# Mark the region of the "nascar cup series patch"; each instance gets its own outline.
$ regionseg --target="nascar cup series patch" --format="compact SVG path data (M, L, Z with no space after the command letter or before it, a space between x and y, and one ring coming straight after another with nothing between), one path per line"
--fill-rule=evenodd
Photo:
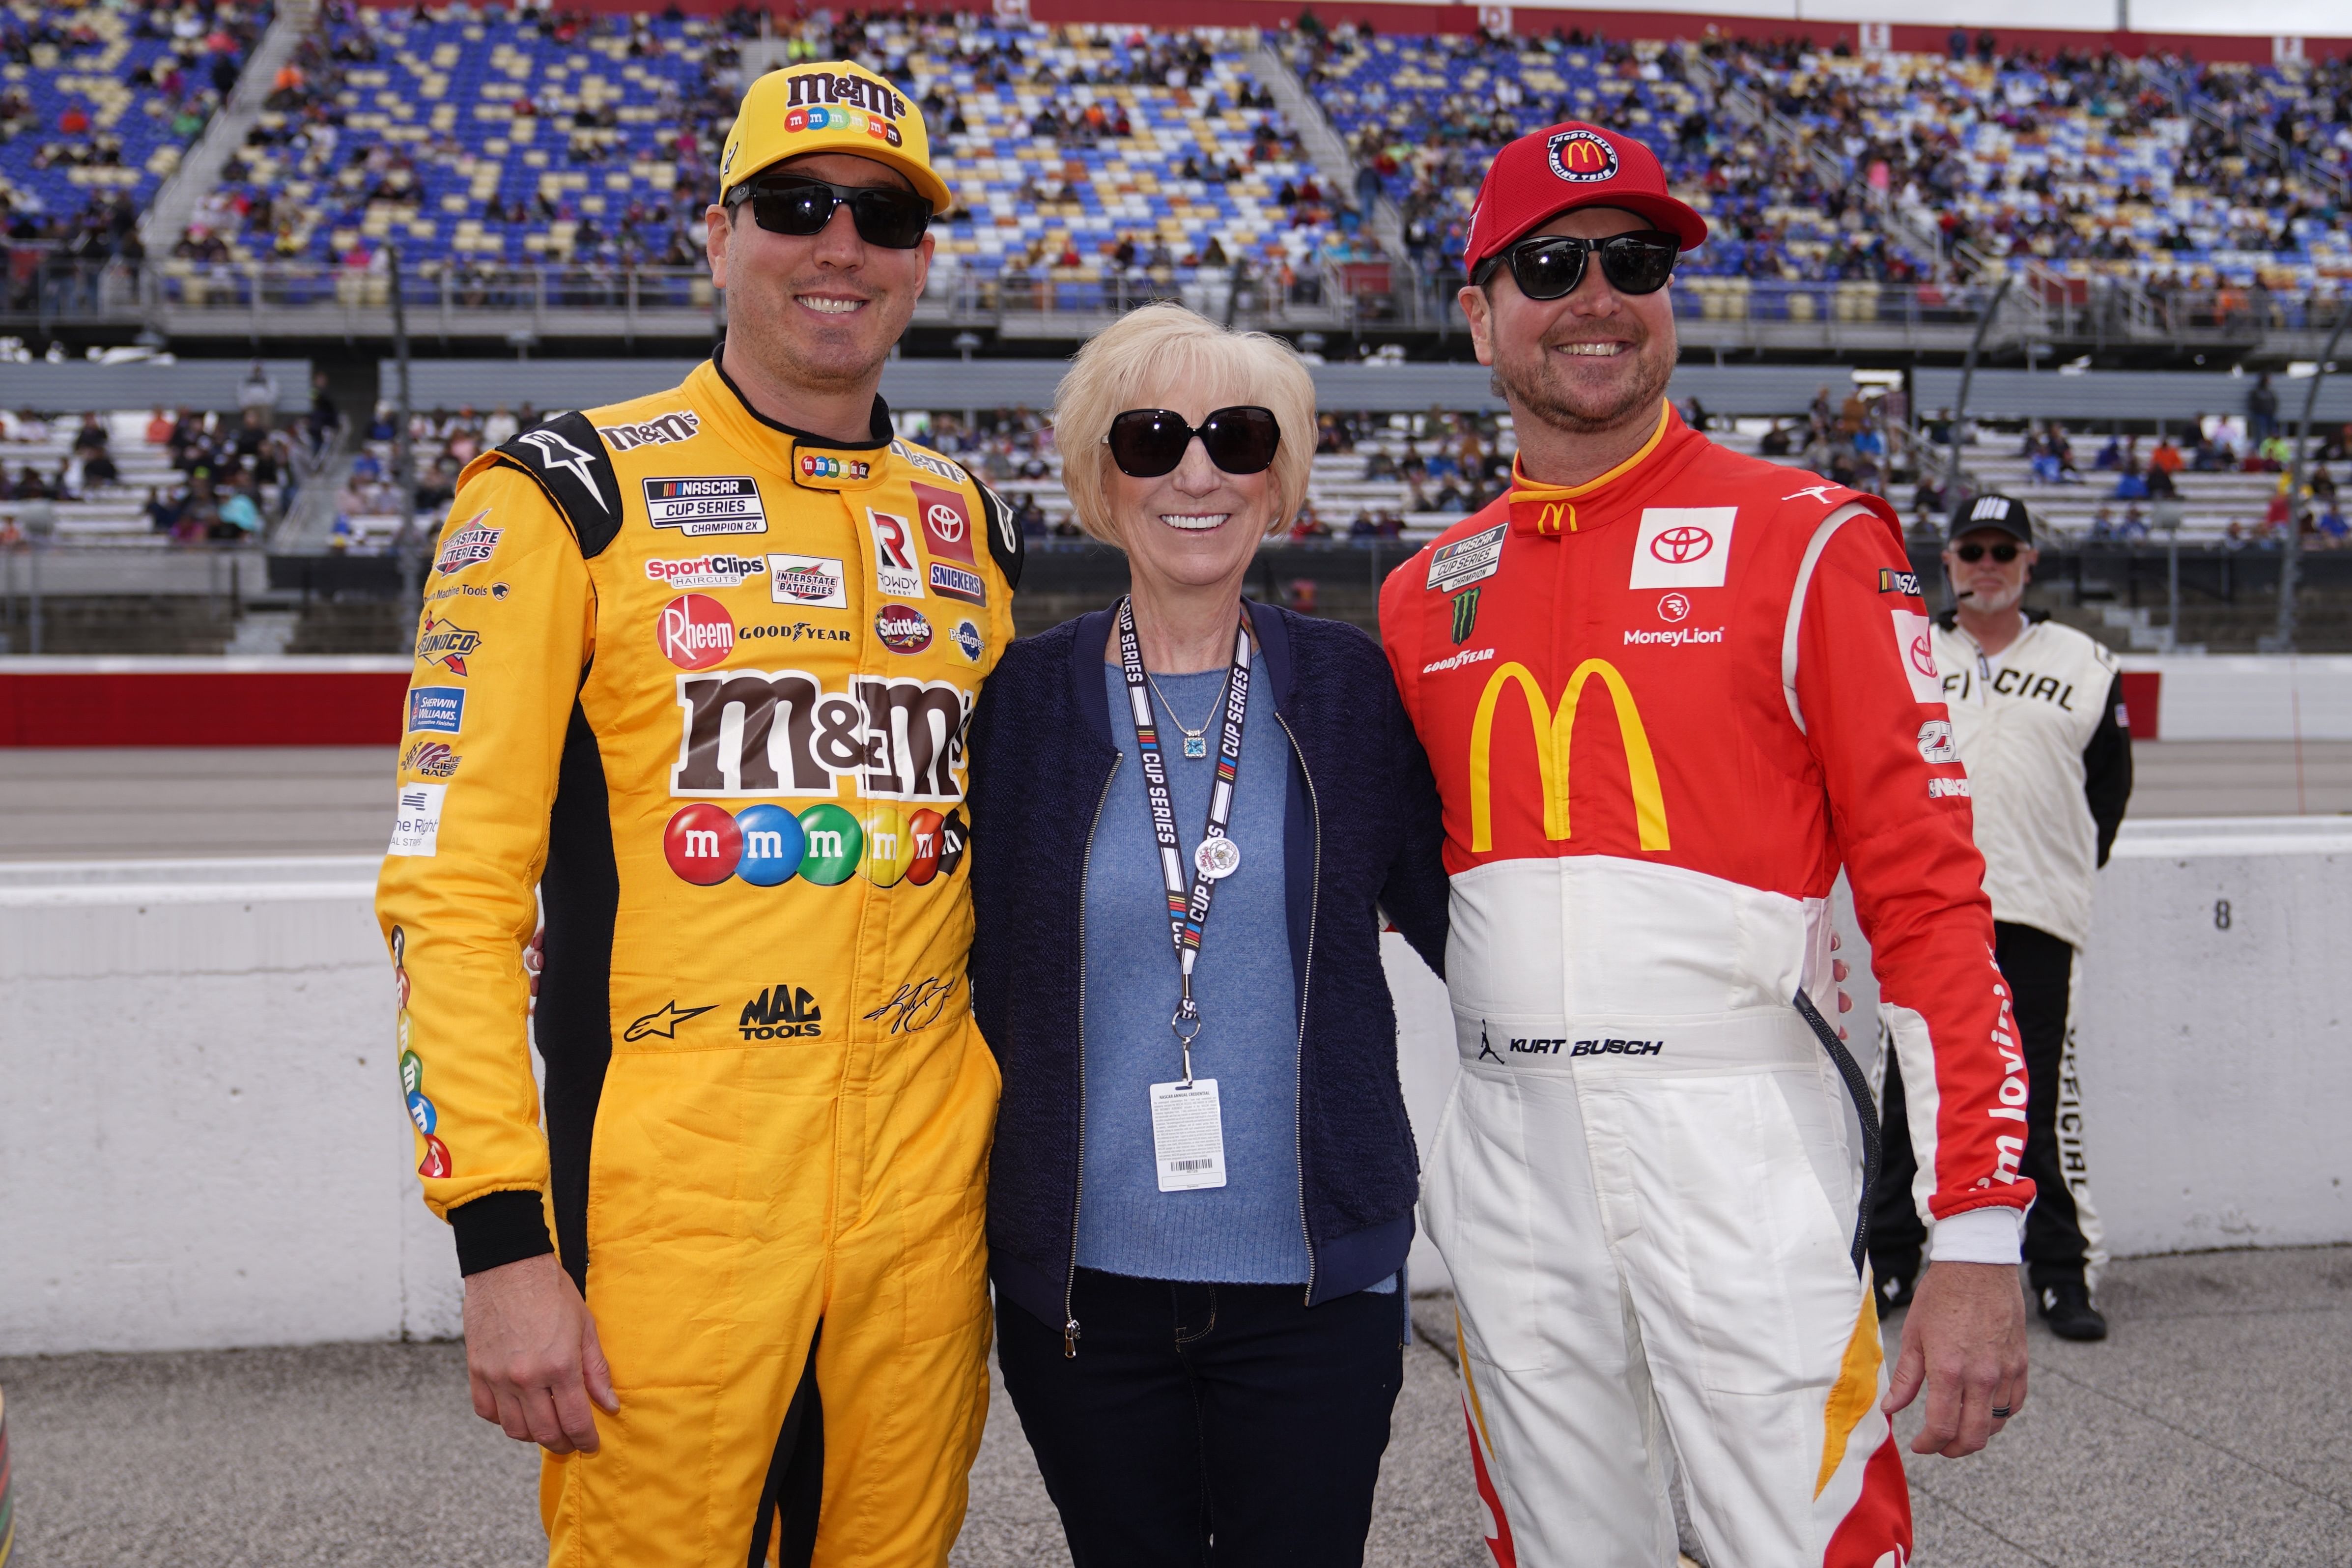
M747 476L646 479L642 483L648 521L653 527L679 529L686 536L765 533L767 521L756 482Z

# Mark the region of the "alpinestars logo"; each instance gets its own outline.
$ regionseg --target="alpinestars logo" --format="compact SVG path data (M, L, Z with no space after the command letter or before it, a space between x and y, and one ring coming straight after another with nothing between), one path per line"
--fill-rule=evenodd
M821 1010L810 991L778 983L764 990L744 1005L739 1019L739 1031L745 1041L821 1037Z
M627 1026L624 1037L626 1042L635 1042L647 1037L676 1038L676 1031L679 1025L714 1010L712 1005L681 1007L672 999L660 1009L634 1020Z
M542 467L570 470L603 510L609 511L591 471L593 457L559 433L545 427L522 433L518 439L539 451Z

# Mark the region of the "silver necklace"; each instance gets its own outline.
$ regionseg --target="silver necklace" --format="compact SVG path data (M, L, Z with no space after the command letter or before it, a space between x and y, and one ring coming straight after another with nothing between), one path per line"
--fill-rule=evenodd
M1183 735L1182 755L1189 759L1204 759L1209 754L1204 732L1217 712L1217 705L1213 703L1210 714L1198 728L1187 727L1175 712L1172 704L1158 686L1155 679L1147 671L1147 680L1171 721ZM1222 695L1217 703L1222 704Z

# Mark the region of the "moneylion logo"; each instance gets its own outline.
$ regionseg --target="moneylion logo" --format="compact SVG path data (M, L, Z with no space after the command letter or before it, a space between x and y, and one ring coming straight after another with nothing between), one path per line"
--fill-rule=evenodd
M1616 151L1604 138L1593 131L1579 129L1561 132L1549 138L1548 159L1552 173L1564 181L1579 184L1599 183L1613 177L1620 168Z
M1604 658L1587 658L1570 676L1556 710L1549 709L1536 677L1519 662L1506 664L1490 678L1475 710L1469 747L1473 853L1486 853L1493 848L1490 764L1495 715L1508 686L1515 682L1526 703L1538 762L1546 837L1553 842L1570 838L1570 751L1579 699L1587 683L1598 678L1611 696L1625 754L1641 849L1660 852L1672 847L1657 768L1638 707L1624 677Z

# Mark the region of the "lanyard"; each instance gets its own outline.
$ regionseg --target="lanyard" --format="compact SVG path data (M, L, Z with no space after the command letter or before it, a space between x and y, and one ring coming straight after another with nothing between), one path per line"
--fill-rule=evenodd
M1249 684L1250 640L1245 618L1238 626L1224 700L1220 744L1203 834L1188 884L1166 771L1136 633L1130 596L1120 601L1118 624L1120 655L1166 890L1171 937L1181 971L1181 996L1170 1023L1181 1050L1184 1086L1192 1086L1191 1049L1202 1022L1192 990L1192 977L1216 882L1238 867L1238 849L1227 837L1242 744Z

